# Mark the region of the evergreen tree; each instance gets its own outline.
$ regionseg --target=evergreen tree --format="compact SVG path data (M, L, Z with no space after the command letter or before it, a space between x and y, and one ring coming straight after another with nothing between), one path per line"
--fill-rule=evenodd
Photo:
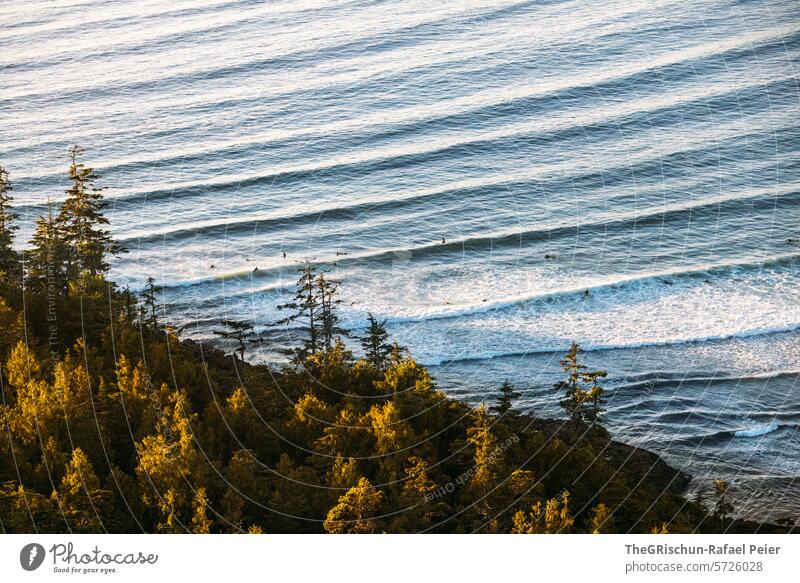
M734 510L732 505L728 503L726 497L729 490L729 484L723 480L715 479L713 482L716 499L714 510L715 517L720 521L721 527L721 532L725 532L728 525L728 520L730 515Z
M383 501L384 495L380 490L375 489L367 478L361 477L356 486L352 487L347 493L340 497L338 504L328 512L324 525L326 531L333 534L358 533L375 533L378 529L378 524L376 519Z
M13 248L14 232L19 228L15 223L19 215L11 210L11 205L13 198L10 194L12 187L5 169L0 166L0 280L12 284L18 283L19 269L19 255Z
M514 515L512 532L518 534L559 534L569 533L572 529L574 522L569 506L570 495L568 491L563 491L560 497L550 499L544 506L540 500L532 505L529 513L521 510Z
M320 349L321 324L320 305L320 299L317 292L316 277L316 269L310 261L306 259L304 267L300 271L300 276L295 285L296 290L293 301L277 306L281 310L292 310L291 314L275 324L282 325L299 321L307 326L308 337L303 343L302 349L296 351L297 359L301 361L311 354L316 354Z
M589 531L594 534L607 534L613 532L613 516L609 508L605 504L600 503L591 510L590 515Z
M436 499L435 495L438 485L430 478L428 463L422 458L412 455L407 461L407 465L405 469L406 479L403 484L399 497L403 512L394 518L391 525L390 532L421 532L431 527L442 518L447 515L448 509L445 503Z
M342 300L338 298L338 291L340 282L337 280L326 278L324 273L320 273L315 277L315 282L319 304L320 321L321 343L325 353L329 353L334 344L334 340L337 335L344 336L349 335L348 331L339 326L338 307Z
M147 318L147 323L153 328L157 328L158 324L157 318L158 302L156 294L162 291L161 287L155 286L155 281L153 277L148 277L145 284L144 289L141 293L142 301L142 319Z
M381 372L385 370L388 360L393 351L393 345L388 342L389 335L385 325L387 320L379 321L369 312L368 317L369 327L366 335L361 338L360 340L364 353L364 358L376 371Z
M205 487L197 488L193 501L192 532L196 534L209 534L211 530L212 522L208 517L206 511L209 505Z
M579 362L579 356L582 351L579 345L573 342L566 356L560 362L564 371L569 375L566 379L555 384L556 388L565 392L565 398L561 400L561 405L567 412L571 421L578 426L593 427L604 410L601 408L604 392L598 381L608 375L605 371L588 371L586 366Z
M36 228L30 242L31 250L26 253L27 277L34 288L46 288L60 295L65 295L67 291L68 277L66 265L67 251L59 224L53 213L53 204L48 200L48 211L47 216L40 215L36 222Z
M494 510L490 494L492 490L496 488L497 480L502 471L503 457L502 451L492 430L492 419L488 416L485 405L481 405L473 413L473 425L466 430L468 444L474 445L474 466L468 488L474 503L473 509L476 514L477 525L482 525L492 518L492 514Z
M239 354L241 361L245 362L246 343L250 340L252 335L253 325L249 323L229 320L223 320L222 324L228 328L227 330L214 330L213 334L230 341L234 341L238 346L236 350Z
M70 523L71 528L80 532L95 532L105 529L101 516L102 511L108 510L108 501L110 493L100 488L100 483L87 456L80 448L76 448L73 452L70 460L65 469L65 474L58 489L52 493L53 500L57 502L65 516Z
M490 408L490 410L500 415L504 415L512 409L513 405L513 401L519 394L514 389L513 385L507 380L505 380L499 390L499 395L497 399L497 403Z
M126 251L121 245L113 240L108 230L102 227L110 222L104 215L105 203L102 196L103 188L95 186L95 180L99 177L92 168L86 166L78 159L84 151L76 145L69 150L70 165L69 175L72 185L66 191L67 197L62 205L58 218L58 222L68 249L67 274L70 280L78 280L82 273L93 275L105 275L110 267L106 260L107 255L116 255Z

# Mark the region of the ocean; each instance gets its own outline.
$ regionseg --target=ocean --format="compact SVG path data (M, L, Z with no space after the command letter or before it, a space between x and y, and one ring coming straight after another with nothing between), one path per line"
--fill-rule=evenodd
M0 162L11 174L25 241L48 199L64 198L68 146L80 143L106 189L112 232L131 251L114 262L112 278L136 291L150 275L163 287L164 319L186 327L185 335L215 341L211 332L222 318L250 321L266 341L251 359L272 362L280 358L272 349L295 333L275 324L303 260L309 258L342 280L342 320L357 336L371 312L432 372L442 390L472 402L491 401L504 378L522 392L516 407L545 416L559 415L559 360L573 340L585 347L587 364L608 370L606 423L617 438L655 451L694 476L694 490L722 477L731 483L738 512L764 520L800 515L800 126L800 3L780 0L685 2L456 1L451 2L190 0L177 2L5 2L0 6Z

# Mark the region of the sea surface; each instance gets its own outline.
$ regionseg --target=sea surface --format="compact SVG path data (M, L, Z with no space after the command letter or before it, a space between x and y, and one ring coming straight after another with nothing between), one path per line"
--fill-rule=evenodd
M392 335L429 367L443 389L474 402L490 399L506 377L523 393L516 406L545 416L558 415L559 359L572 340L582 343L588 364L608 370L608 426L621 439L652 449L695 476L694 489L719 476L731 482L739 512L765 520L800 515L800 57L800 1L460 1L454 2L197 0L150 2L2 2L0 11L0 162L11 174L25 238L49 199L63 199L69 145L80 144L106 187L113 234L131 250L112 267L115 280L139 290L149 275L164 286L164 319L187 327L185 334L207 340L220 318L248 320L262 333L266 347L252 359L275 360L271 347L294 332L274 325L301 262L310 257L342 280L342 320L358 335L369 312L387 320Z

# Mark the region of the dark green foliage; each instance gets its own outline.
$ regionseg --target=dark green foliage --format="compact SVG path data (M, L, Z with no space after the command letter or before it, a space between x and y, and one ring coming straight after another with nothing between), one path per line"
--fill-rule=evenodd
M32 249L25 254L27 268L26 277L29 285L34 289L40 289L49 288L49 294L67 295L68 289L67 257L68 253L64 237L57 220L53 213L53 204L48 201L48 211L47 216L40 216L36 222L36 228L30 243Z
M586 366L579 362L579 357L582 351L579 345L573 342L565 358L560 361L567 378L555 385L556 389L563 390L565 396L560 405L566 410L571 422L578 428L587 429L596 429L599 416L603 413L602 405L604 392L598 381L608 376L604 370L588 371Z
M15 223L19 216L11 208L13 198L11 194L12 188L7 171L0 165L0 279L8 283L17 281L21 275L19 271L19 256L13 247L14 239L14 232L19 228Z
M158 319L157 315L158 309L158 303L157 294L161 292L162 288L155 286L155 281L153 277L148 277L141 295L142 300L141 315L142 322L153 328L158 327Z
M349 332L340 326L340 319L338 313L338 307L341 301L338 296L338 291L340 283L338 280L327 278L324 273L319 273L315 279L316 294L319 302L320 322L322 347L325 352L330 352L337 336L348 336Z
M364 355L365 360L373 366L377 371L381 371L385 370L386 365L393 350L393 345L388 341L389 335L385 325L387 320L379 321L369 312L368 317L369 327L365 335L360 340Z
M720 521L721 530L724 532L729 524L729 517L735 508L727 501L727 496L729 488L729 484L723 480L718 479L713 481L715 498L714 515L716 519Z
M70 279L77 280L81 274L98 275L107 273L109 266L106 258L110 255L116 255L126 251L123 247L112 239L109 231L102 227L110 223L103 213L106 206L102 196L103 188L95 186L95 181L99 176L90 168L86 166L78 159L83 152L77 145L71 148L69 152L70 165L68 174L72 184L66 191L67 197L61 206L58 218L58 225L68 252L67 257L67 274Z
M278 309L292 311L287 317L277 322L278 326L296 322L300 323L306 335L301 347L288 351L295 355L296 362L301 362L306 358L319 352L327 353L332 350L337 337L349 336L349 332L339 325L338 307L341 302L338 296L339 280L327 278L324 272L318 273L315 266L307 259L295 285L295 295L292 301L278 306Z
M514 389L513 385L507 380L505 380L499 389L499 393L496 404L491 407L492 411L502 416L512 410L513 402L519 395Z
M213 330L214 334L224 339L234 342L241 361L245 362L245 354L248 341L252 340L253 325L245 322L227 320L223 320L221 323L228 329L222 330Z
M287 310L291 312L287 317L277 322L278 325L290 324L298 321L304 326L308 336L303 342L302 347L294 350L297 360L302 361L305 356L317 353L320 348L321 324L320 303L316 287L316 268L310 261L306 260L295 286L296 290L293 301L277 306L281 310Z

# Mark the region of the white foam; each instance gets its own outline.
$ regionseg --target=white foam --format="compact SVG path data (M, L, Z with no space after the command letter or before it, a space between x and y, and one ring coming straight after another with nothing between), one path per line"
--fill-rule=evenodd
M548 277L538 269L503 272L490 270L478 277L473 270L463 277L406 279L392 296L373 285L354 294L355 310L390 316L390 327L400 342L408 345L421 361L431 364L467 359L486 359L500 356L564 350L573 339L585 348L594 350L682 344L734 338L745 338L800 329L800 304L796 300L800 287L800 275L795 265L769 267L729 268L689 274L662 275L591 282L573 277L568 273L553 273ZM473 300L477 294L486 295L487 302ZM391 311L391 301L402 305ZM367 303L359 305L362 298L368 298Z
M749 428L740 430L735 432L735 437L745 437L743 438L757 437L768 434L777 430L780 426L775 421L768 424L757 425Z

